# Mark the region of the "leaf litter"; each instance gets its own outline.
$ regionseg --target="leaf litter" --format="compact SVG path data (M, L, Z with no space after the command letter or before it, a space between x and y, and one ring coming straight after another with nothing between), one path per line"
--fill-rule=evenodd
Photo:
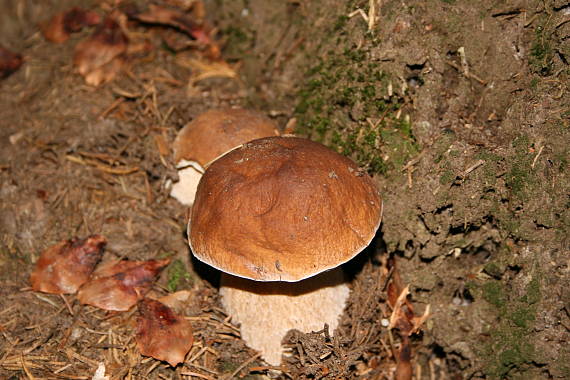
M30 277L32 288L35 291L58 294L72 294L76 293L80 286L87 282L95 267L102 257L104 248L107 242L105 238L99 235L93 235L84 239L80 239L76 238L61 242L51 247L44 251L36 263L35 268Z
M85 27L97 25L102 21L98 13L92 11L88 11L78 7L74 7L66 11L58 13L51 19L43 25L42 30L44 36L48 41L56 43L62 43L68 40L71 34L81 31Z

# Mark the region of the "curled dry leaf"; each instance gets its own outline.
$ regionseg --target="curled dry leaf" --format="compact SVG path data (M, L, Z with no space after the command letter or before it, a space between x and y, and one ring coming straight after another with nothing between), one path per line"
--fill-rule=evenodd
M95 12L91 11L87 11L78 7L74 7L69 10L57 14L43 26L42 31L46 40L56 43L63 43L69 38L71 33L80 31L83 27L96 25L100 23L100 16Z
M160 298L159 297L159 301L179 313L184 307L188 306L191 302L190 298L194 295L191 291L187 290L181 290L167 295Z
M109 81L113 79L122 68L126 60L125 54L128 47L128 39L122 28L116 19L122 16L119 14L112 14L103 21L89 38L79 43L76 47L73 61L79 72L85 79L88 84L96 86Z
M23 62L23 59L21 55L12 52L0 45L0 79L4 79L19 69Z
M418 332L422 324L426 321L429 316L430 308L428 304L423 315L419 317L415 315L412 303L408 300L409 291L409 287L403 285L395 260L391 259L388 264L392 269L392 276L387 288L388 303L392 309L392 314L390 318L389 329L397 329L402 340L399 351L397 353L397 363L396 370L394 375L396 380L412 380L413 374L411 361L412 355L409 336Z
M237 65L233 67L225 61L216 61L208 62L191 58L180 57L177 61L181 66L191 68L195 73L189 80L192 85L200 81L211 78L225 78L234 79L238 78L238 74L236 70Z
M138 303L139 316L137 320L136 343L142 355L149 356L168 362L172 367L184 361L186 355L192 347L193 341L192 329L191 325L188 321L177 315L167 306L158 301L145 298Z
M129 309L139 301L151 288L157 276L164 267L169 264L170 260L167 259L163 260L135 261L120 261L111 263L102 267L95 272L93 278L82 286L78 293L77 297L82 304L88 304L106 310L121 311L125 311Z
M71 294L76 292L82 284L88 280L96 265L101 259L106 242L105 238L99 235L93 235L83 239L76 238L61 242L49 248L43 252L37 262L34 270L30 277L30 280L33 290L49 293L64 294Z
M176 9L150 4L147 12L139 12L135 11L130 13L130 17L143 23L164 25L173 27L181 31L190 36L203 46L209 58L214 59L219 59L221 54L219 47L212 37L212 29L201 20L196 17ZM195 12L196 14L203 13L203 9L201 12Z

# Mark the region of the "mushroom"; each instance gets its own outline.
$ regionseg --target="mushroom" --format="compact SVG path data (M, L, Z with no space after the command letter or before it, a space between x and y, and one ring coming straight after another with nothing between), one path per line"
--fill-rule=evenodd
M227 108L210 110L201 114L180 130L173 144L174 160L178 169L179 181L174 184L171 191L171 195L183 204L188 206L192 204L198 183L206 165L228 151L248 141L259 138L280 135L273 121L258 112L244 109L233 109Z
M354 162L320 144L303 138L287 136L262 138L252 141L223 155L208 167L199 184L188 229L189 243L194 255L200 260L222 271L220 295L224 306L234 322L241 324L241 335L249 346L260 351L267 362L279 366L283 351L280 343L288 330L295 329L307 332L321 330L326 323L334 332L349 294L349 289L340 265L352 259L370 243L380 225L382 210L382 202L377 188L370 177L358 169Z

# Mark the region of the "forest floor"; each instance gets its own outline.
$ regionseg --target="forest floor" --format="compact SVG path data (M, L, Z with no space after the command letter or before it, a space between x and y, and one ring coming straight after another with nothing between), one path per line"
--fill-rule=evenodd
M429 318L411 338L411 363L414 379L570 379L570 175L570 4L566 1L431 0L419 2L351 0L301 1L204 1L205 16L221 49L221 59L178 28L128 20L122 25L129 34L129 49L115 78L96 86L87 84L73 63L74 49L95 30L90 26L61 43L47 42L41 30L52 16L75 5L88 7L104 18L119 7L126 15L125 1L62 1L0 0L0 45L23 56L23 65L0 83L0 335L0 379L91 379L101 362L111 379L206 379L233 378L390 379L395 375L401 338L383 324L391 317L386 285L395 270L410 290L409 302L419 316L430 306ZM188 211L168 194L177 177L169 148L179 129L206 109L236 105L262 111L283 129L319 141L357 161L377 182L384 200L384 219L374 243L346 267L351 276L351 297L334 337L321 332L287 336L291 355L279 368L270 368L240 339L239 328L230 324L218 299L219 273L192 259L185 235ZM194 327L194 344L184 364L175 367L139 354L134 340L136 309L120 314L82 305L73 297L31 292L29 276L41 252L64 239L100 234L108 240L104 260L171 258L151 293L157 296L186 289L192 293L182 312ZM192 1L165 0L166 4L184 13ZM397 269L386 267L394 259Z

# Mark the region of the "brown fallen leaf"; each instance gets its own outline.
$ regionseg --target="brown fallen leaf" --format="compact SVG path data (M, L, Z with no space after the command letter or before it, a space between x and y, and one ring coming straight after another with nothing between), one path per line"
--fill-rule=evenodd
M238 79L238 73L236 69L239 65L232 66L228 63L224 61L211 61L209 62L192 58L188 58L184 56L177 57L177 63L181 66L191 68L194 73L189 80L190 84L193 85L202 80L212 78L221 78Z
M121 27L119 18L124 17L121 13L113 13L106 18L97 28L89 38L79 43L75 48L73 63L77 68L79 73L84 76L87 83L94 86L107 82L113 79L122 68L126 60L125 54L128 47L128 38Z
M217 43L212 36L213 30L199 17L203 17L203 9L196 12L194 12L194 16L173 8L150 4L146 12L131 11L129 17L143 23L152 24L156 24L170 26L179 30L190 36L202 46L210 59L220 59L221 51Z
M46 23L43 25L42 30L45 38L49 41L56 43L63 43L69 38L71 33L77 32L86 26L93 26L99 24L101 20L99 15L95 12L91 11L87 11L78 7L74 7L66 11L57 14Z
M99 235L92 235L84 239L80 239L76 238L61 242L49 248L42 253L30 277L30 280L33 290L49 293L64 294L71 294L76 292L82 284L88 280L96 265L101 259L106 242L105 238Z
M159 298L158 301L159 301L175 311L179 312L189 305L193 296L193 292L186 290L181 290L167 295Z
M415 333L419 332L421 325L426 321L430 314L430 305L427 306L423 315L419 317L415 315L412 303L408 300L409 291L409 287L403 285L396 263L395 259L390 259L388 264L392 271L391 279L387 288L387 299L388 303L392 309L392 313L390 320L389 329L397 329L401 338L401 342L399 350L397 353L397 364L394 378L397 380L411 380L413 376L412 364L411 363L412 353L410 345L410 336Z
M91 279L80 288L77 297L82 304L88 304L105 310L124 311L128 310L140 300L151 288L157 276L164 267L170 263L169 259L162 260L136 261L120 261L107 264L96 271Z
M12 52L0 45L0 79L6 78L13 73L19 69L23 62L23 59L21 55Z
M147 298L143 298L138 304L139 317L137 319L137 325L136 338L137 346L142 355L148 356L168 362L173 367L184 361L186 355L192 347L193 341L192 329L191 325L188 321L177 315L167 306L158 301Z

